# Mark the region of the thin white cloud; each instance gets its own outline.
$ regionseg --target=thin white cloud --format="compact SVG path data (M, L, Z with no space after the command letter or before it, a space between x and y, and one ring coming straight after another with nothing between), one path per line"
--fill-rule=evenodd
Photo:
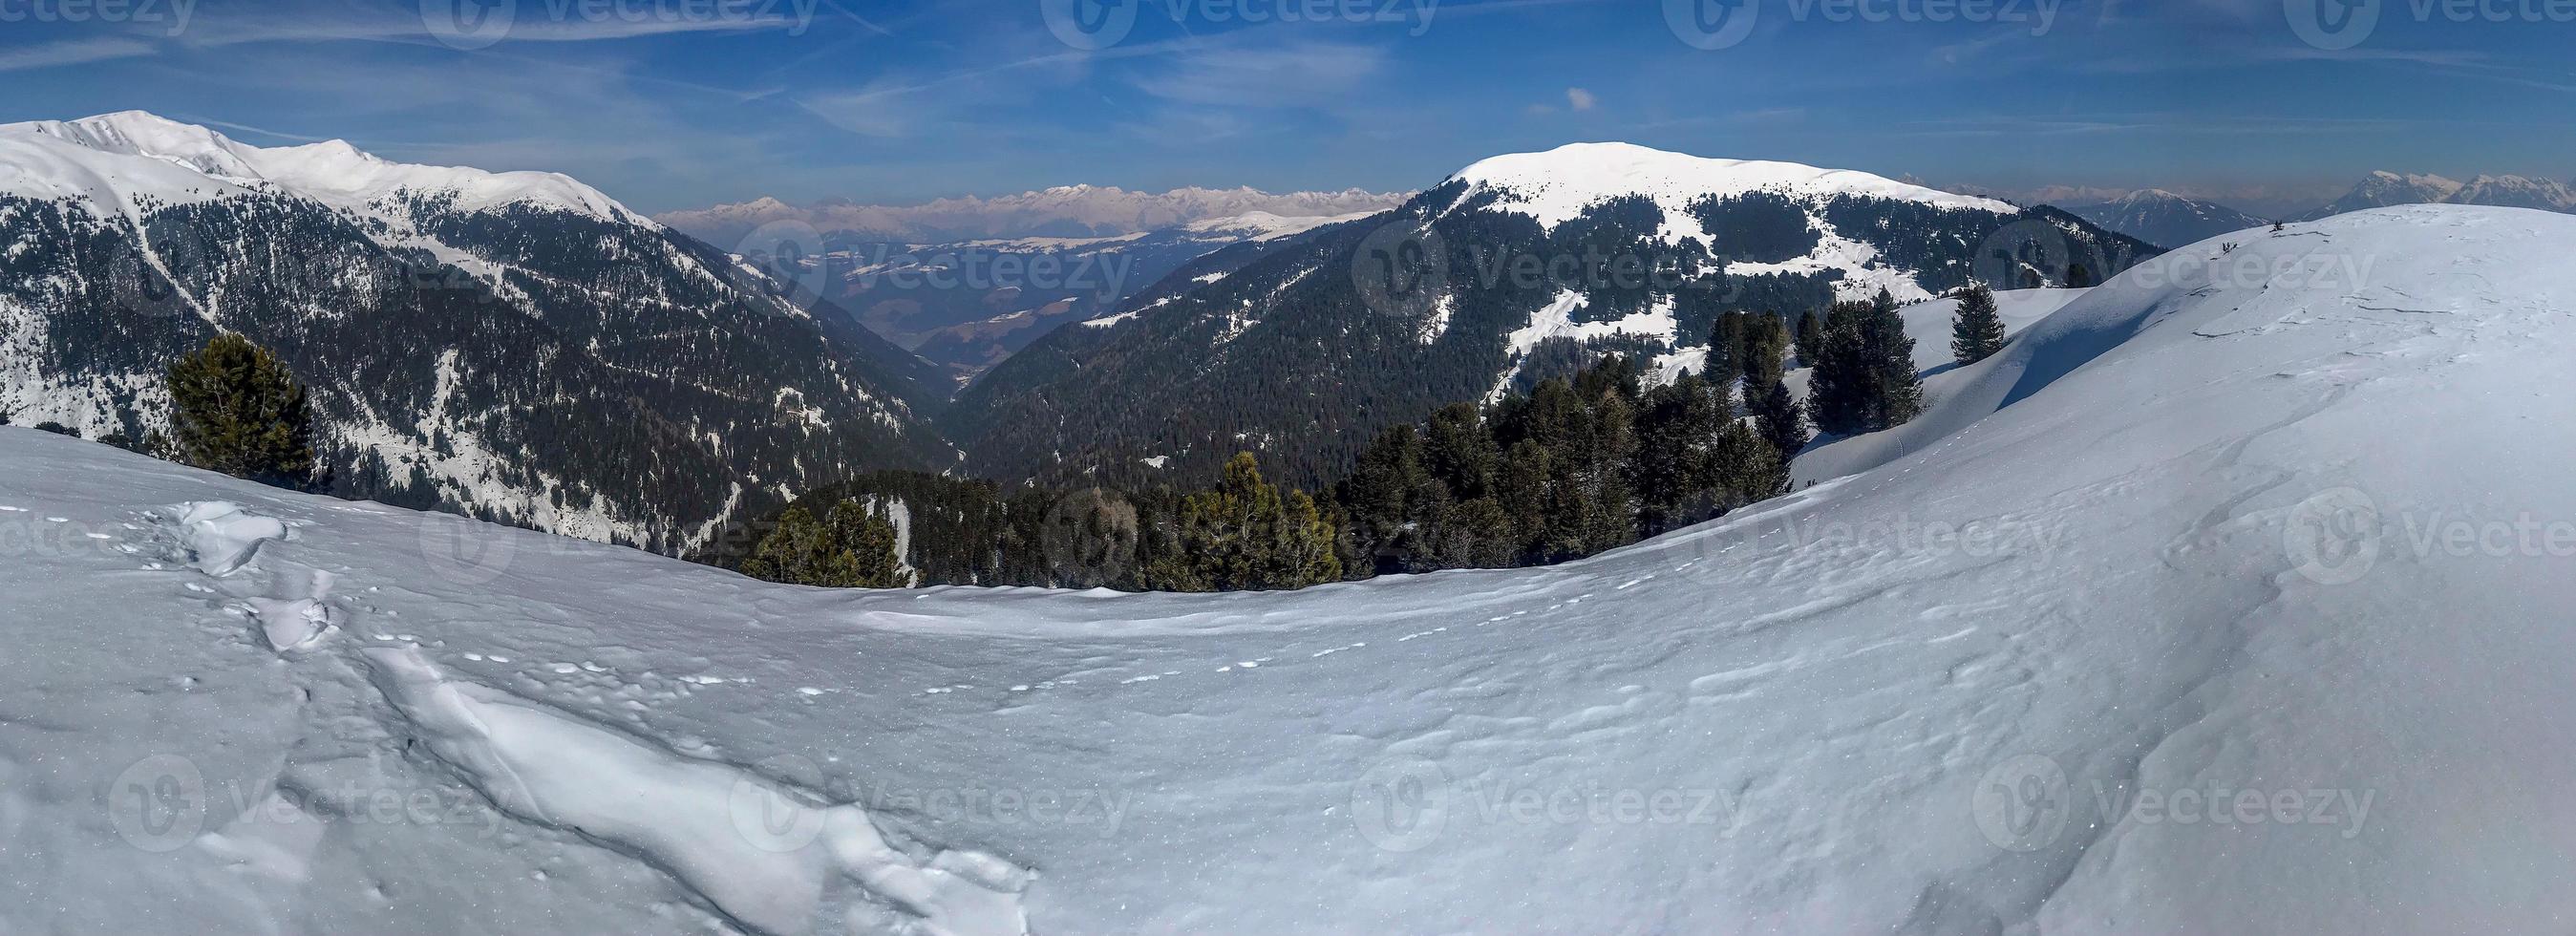
M1596 96L1588 90L1580 87L1567 88L1566 94L1569 107L1573 110L1579 112L1592 110L1597 106L1598 100Z
M1400 88L1374 88L1371 83L1385 62L1385 50L1369 46L1323 43L1306 43L1276 48L1203 48L1180 53L1173 67L1140 81L1141 90L1167 100L1206 105L1269 107L1314 105L1346 100L1372 93L1402 93Z
M0 72L40 69L151 55L155 48L149 43L132 38L111 37L62 41L17 49L0 50Z

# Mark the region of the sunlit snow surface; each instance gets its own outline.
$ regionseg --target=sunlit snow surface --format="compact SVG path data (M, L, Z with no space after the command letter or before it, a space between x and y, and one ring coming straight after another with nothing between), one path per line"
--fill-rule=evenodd
M1940 404L1915 428L1813 453L1874 467L1704 527L1559 569L1405 577L1276 596L1181 597L1023 591L833 592L774 587L629 551L266 490L19 428L0 432L0 542L9 689L0 695L0 930L102 932L958 932L962 933L2531 932L2562 926L2576 862L2576 737L2565 729L2576 672L2576 493L2568 363L2576 360L2576 218L2517 210L2416 206L2194 245L2068 303L1990 362L1941 376ZM263 618L279 601L325 608L326 630L279 651ZM2529 521L2537 541L2481 534Z

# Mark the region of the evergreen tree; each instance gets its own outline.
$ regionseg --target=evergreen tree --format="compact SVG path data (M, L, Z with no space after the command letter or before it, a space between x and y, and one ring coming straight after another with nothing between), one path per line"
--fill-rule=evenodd
M1490 423L1474 403L1456 403L1442 408L1430 418L1424 432L1424 457L1426 468L1457 498L1472 499L1490 496L1500 456Z
M312 483L316 461L306 392L276 355L235 333L214 337L205 348L182 357L169 368L168 385L173 404L172 434L179 461L194 466L277 486L302 487Z
M2066 287L2072 289L2088 288L2097 284L2094 275L2086 266L2079 262L2070 263L2066 277Z
M826 520L818 520L802 506L791 507L780 516L776 528L764 537L742 568L745 575L776 582L834 588L900 588L909 584L896 555L898 533L884 509L849 498L832 508Z
M1960 292L1957 310L1954 314L1952 348L1957 361L1963 365L1973 364L1990 357L2001 350L2006 340L2005 325L2000 317L1993 292L1983 284L1975 284Z
M1784 370L1784 358L1791 340L1784 320L1776 315L1763 314L1748 321L1745 327L1744 343L1738 357L1739 373L1749 393L1764 389L1780 380Z
M1825 329L1823 317L1813 310L1809 310L1798 318L1793 337L1794 347L1801 365L1812 367L1821 353Z
M1775 382L1762 395L1750 401L1749 407L1754 418L1756 432L1772 449L1778 459L1784 462L1794 459L1811 440L1801 409L1783 382Z
M1892 296L1883 291L1875 301L1836 303L1827 315L1827 332L1809 391L1809 416L1820 431L1845 436L1884 430L1911 420L1922 408L1922 391L1912 358L1913 345Z
M1718 471L1715 486L1726 493L1727 499L1720 505L1721 512L1776 496L1787 491L1790 479L1786 460L1751 427L1738 420L1730 420L1720 433L1713 448L1711 461Z
M1732 399L1727 389L1688 372L1671 384L1648 393L1638 419L1636 455L1629 462L1630 480L1638 502L1638 526L1650 534L1664 532L1714 516L1721 505L1713 490L1717 471L1711 449L1732 412Z
M1340 500L1347 511L1351 544L1357 557L1379 571L1407 571L1415 565L1411 554L1419 549L1411 537L1426 513L1436 513L1444 506L1435 495L1433 477L1425 465L1421 434L1412 425L1398 425L1382 430L1361 455L1351 475L1345 480Z
M1226 467L1222 484L1215 490L1187 496L1177 519L1177 549L1149 564L1149 584L1159 589L1177 591L1245 591L1294 589L1341 579L1342 570L1332 526L1313 499L1302 491L1283 494L1261 477L1256 456L1240 452Z

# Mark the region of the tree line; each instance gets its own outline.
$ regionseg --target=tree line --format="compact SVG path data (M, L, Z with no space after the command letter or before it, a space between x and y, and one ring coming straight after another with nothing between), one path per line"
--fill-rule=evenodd
M1841 437L1891 428L1919 415L1926 404L1897 301L1885 290L1873 299L1837 302L1797 318L1735 311L1716 317L1700 367L1650 382L1642 356L1610 355L1568 376L1482 402L1453 402L1421 422L1387 427L1374 435L1342 478L1314 494L1270 484L1253 453L1233 455L1215 487L1193 491L1160 484L1133 489L1016 487L909 472L881 472L802 498L770 527L734 537L752 558L715 560L776 581L829 585L855 576L831 561L784 567L764 558L782 551L824 558L839 554L815 544L817 531L844 527L870 563L865 579L924 585L1005 585L1185 592L1291 589L1387 574L1547 565L1582 558L1714 518L1789 490L1791 461L1821 432ZM1961 334L1985 354L1988 322L1998 347L2002 332L1989 295L1978 286L1962 293L1962 308L1984 314ZM1811 379L1804 402L1787 386L1792 354ZM910 541L901 551L889 547L899 531Z
M800 498L704 557L762 579L827 587L890 588L929 585L1007 585L1189 592L1284 590L1384 574L1547 565L1585 557L1707 520L1788 491L1790 462L1812 441L1810 427L1835 436L1882 430L1912 419L1925 404L1897 304L1885 290L1872 300L1838 302L1794 320L1767 313L1726 312L1714 322L1701 367L1649 382L1643 357L1617 354L1529 390L1442 407L1421 423L1391 426L1375 434L1345 476L1318 494L1272 484L1251 452L1234 455L1212 487L1054 490L901 471L877 472ZM270 484L309 489L317 483L307 392L277 355L228 333L170 367L171 433L128 446L160 457ZM1952 350L1969 364L2000 349L2004 330L1990 291L1975 285L1961 292ZM1811 376L1803 403L1786 385L1793 352Z

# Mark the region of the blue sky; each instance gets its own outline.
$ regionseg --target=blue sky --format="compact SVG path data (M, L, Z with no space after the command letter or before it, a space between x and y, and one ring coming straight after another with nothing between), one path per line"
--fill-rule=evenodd
M1654 0L0 0L0 120L63 118L135 107L214 126L256 145L340 137L392 159L569 172L648 212L754 198L902 203L1081 182L1158 190L1185 185L1274 189L1417 189L1480 157L1580 140L1622 140L1713 156L1784 159L2022 193L2050 186L2165 187L2245 201L2324 201L2366 170L2576 176L2576 22L2518 22L2539 0L2473 0L2509 22L2457 22L2432 0L2382 0L2368 38L2350 49L2322 48L2291 27L2303 4L2340 17L2373 0L1996 0L2001 10L1941 6L1953 0L1675 0L1681 21L1718 28L1689 37ZM1062 14L1105 13L1112 32L1084 32L1044 7Z

